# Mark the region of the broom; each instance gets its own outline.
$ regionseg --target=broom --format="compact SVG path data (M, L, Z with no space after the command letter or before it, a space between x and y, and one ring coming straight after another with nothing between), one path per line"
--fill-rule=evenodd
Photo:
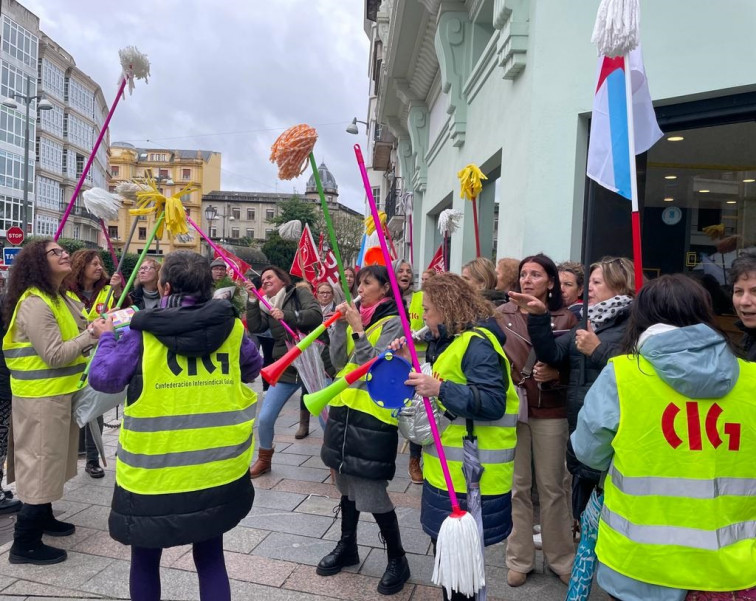
M476 521L471 515L460 508L429 399L424 397L423 401L429 420L436 448L443 472L453 512L443 522L438 535L434 571L432 581L444 587L451 596L452 589L468 596L473 595L485 585L484 563L480 538ZM360 146L356 144L354 149L376 229L380 232L378 238L387 268L392 288L414 369L418 372L422 371L418 359L410 326L394 270L390 268L391 262L389 251L380 224L380 217L376 206Z

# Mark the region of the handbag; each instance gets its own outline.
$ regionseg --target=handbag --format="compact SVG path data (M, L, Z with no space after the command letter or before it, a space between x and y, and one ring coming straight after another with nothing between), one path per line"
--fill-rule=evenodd
M532 377L533 368L537 360L535 350L531 348L531 349L525 364L520 372L522 378L519 383L515 384L515 388L519 399L519 405L518 422L524 423L528 423L528 404L527 391L524 385L525 381L531 377Z
M422 396L416 394L409 402L409 404L399 410L397 416L398 428L403 437L413 443L423 446L433 443L433 437L429 419ZM441 414L439 410L437 400L434 396L429 399L437 428L440 428L440 420ZM432 375L432 368L429 363L424 363L421 367L422 374Z

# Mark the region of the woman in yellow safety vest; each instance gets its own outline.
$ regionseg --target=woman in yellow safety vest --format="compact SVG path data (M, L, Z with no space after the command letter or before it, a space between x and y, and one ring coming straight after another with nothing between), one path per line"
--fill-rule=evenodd
M72 417L72 397L86 364L84 353L89 351L96 341L82 313L82 305L64 294L62 282L72 269L68 253L52 240L38 240L25 245L12 267L3 312L8 328L3 340L3 353L10 372L13 439L8 461L8 480L17 482L17 494L24 504L18 516L9 557L11 563L53 564L67 559L66 551L42 544L42 534L65 536L75 533L75 526L54 519L51 503L63 497L64 482L76 475L78 436L78 428Z
M592 468L606 472L604 484L604 503L599 524L596 551L599 560L598 583L612 596L623 601L679 601L687 599L756 599L756 508L753 464L756 435L756 365L737 358L715 320L709 295L699 284L682 274L662 276L643 286L632 306L624 341L625 354L612 358L588 392L571 440L578 459Z
M163 296L162 307L140 311L133 316L129 330L116 341L111 318L94 321L94 328L103 332L89 375L90 385L96 390L113 394L129 386L117 453L116 482L109 520L110 537L131 547L130 594L133 601L152 601L160 598L160 562L163 548L192 544L202 601L230 601L230 587L223 556L223 534L235 527L251 508L255 493L248 472L254 446L253 429L258 397L246 384L257 377L262 361L229 300L212 300L213 285L209 259L187 250L169 253L161 267L159 285Z
M408 381L421 396L437 397L441 410L452 420L440 434L454 487L462 506L466 508L466 484L462 470L463 440L468 436L476 436L479 460L484 469L480 484L482 500L482 519L485 545L492 545L505 539L512 529L511 502L518 409L517 395L509 383L509 366L503 348L506 337L494 318L494 307L459 276L451 273L441 273L423 284L423 303L425 323L429 328L426 358L433 368L433 376L411 372ZM424 480L420 523L435 545L442 522L450 515L451 507L439 457L434 444L423 447ZM462 600L468 598L455 591L449 598L444 588L444 599ZM401 339L390 346L399 353L407 355L399 346Z
M122 285L120 276L116 274L109 278L101 259L99 250L91 249L82 249L74 252L71 256L71 272L64 282L68 296L84 305L83 312L88 321L92 322L117 304ZM80 448L84 446L86 453L86 460L85 471L93 478L99 479L105 476L104 471L99 462L99 454L91 431L88 426L80 429ZM104 420L101 415L96 421L102 434Z
M319 562L316 571L321 577L337 574L343 567L360 564L357 542L357 526L360 512L371 512L386 543L388 564L376 590L382 594L393 594L400 591L411 574L402 544L396 512L387 492L388 481L394 478L398 439L397 421L391 410L379 406L370 399L364 378L331 400L321 455L323 462L335 471L335 483L341 495L341 537L335 549ZM385 266L369 265L360 269L357 278L359 303L342 303L336 308L345 318L336 323L330 334L330 349L332 363L339 371L336 377L341 377L378 355L400 334L402 328L395 300L391 297L389 275Z

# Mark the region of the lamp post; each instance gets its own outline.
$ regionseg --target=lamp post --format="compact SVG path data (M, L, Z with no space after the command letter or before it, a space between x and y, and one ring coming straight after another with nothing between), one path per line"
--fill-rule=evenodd
M28 218L27 213L29 178L29 159L30 129L29 125L30 117L30 108L32 101L37 101L36 110L50 110L54 107L42 94L30 95L31 81L31 77L27 73L26 80L26 95L13 92L13 97L6 98L2 102L3 106L16 110L19 107L13 98L23 101L25 105L25 134L24 141L23 190L22 209L21 214L22 228L26 236L27 233L27 226Z
M217 220L219 217L222 218L222 235L220 241L225 243L225 231L226 219L228 218L229 221L234 221L235 218L227 213L228 209L228 205L226 208L226 212L222 213L218 213L217 208L211 205L208 205L205 210L205 216L208 223L210 227L213 221Z
M366 121L359 120L355 117L350 124L346 129L346 132L355 135L359 133L358 126L357 128L357 123L361 123L365 125L367 130L368 124Z

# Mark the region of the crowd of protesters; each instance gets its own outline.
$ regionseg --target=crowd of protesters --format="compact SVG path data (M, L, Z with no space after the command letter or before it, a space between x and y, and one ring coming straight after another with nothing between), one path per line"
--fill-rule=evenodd
M756 408L756 252L744 251L730 267L731 301L743 339L734 342L722 331L709 293L692 277L662 275L636 291L632 261L621 257L605 257L588 268L539 254L495 262L480 257L463 265L460 275L425 271L417 279L410 262L347 269L345 285L354 301L345 302L340 285L296 283L284 269L268 265L245 287L227 279L225 263L182 250L140 264L136 287L125 300L138 309L119 336L108 312L122 296L123 278L108 275L97 251L67 252L51 239L28 242L16 259L2 303L3 361L0 371L0 463L15 491L0 487L0 513L18 512L9 562L45 565L66 560L66 550L44 543L41 535L70 536L76 526L55 519L51 504L62 498L64 483L76 474L78 452L86 452L85 470L93 479L105 476L89 427L82 436L71 412L88 362L90 388L107 394L126 393L109 527L112 538L132 548L130 595L140 601L160 600L160 561L163 548L192 543L202 600L231 599L222 538L252 509L255 478L275 470L275 423L286 401L300 391L299 439L310 435L310 414L301 397L307 390L297 367L289 366L259 399L247 384L258 378L261 368L281 358L294 341L286 327L306 335L336 312L341 316L319 339L325 382L340 378L388 349L408 358L398 303L405 307L419 356L431 367L407 378L417 395L433 398L440 414L441 443L462 508L467 495L461 456L463 438L474 437L483 453L482 520L485 546L506 540L507 584L525 586L541 544L550 571L565 584L570 583L580 520L590 497L603 493L604 505L598 529L598 583L616 600L753 599L756 582L756 485L751 475ZM385 596L400 592L411 576L395 508L388 494L400 445L396 413L372 401L364 378L330 400L321 453L338 492L341 535L333 551L321 559L314 572L326 578L360 562L357 534L360 512L371 513L385 542L387 562L376 590ZM436 446L411 443L408 476L422 488L421 526L436 548L442 523L452 509ZM442 590L443 599L470 599L459 592ZM706 428L686 426L681 422L701 417ZM389 281L394 274L402 296L395 299ZM253 461L255 422L260 444Z

